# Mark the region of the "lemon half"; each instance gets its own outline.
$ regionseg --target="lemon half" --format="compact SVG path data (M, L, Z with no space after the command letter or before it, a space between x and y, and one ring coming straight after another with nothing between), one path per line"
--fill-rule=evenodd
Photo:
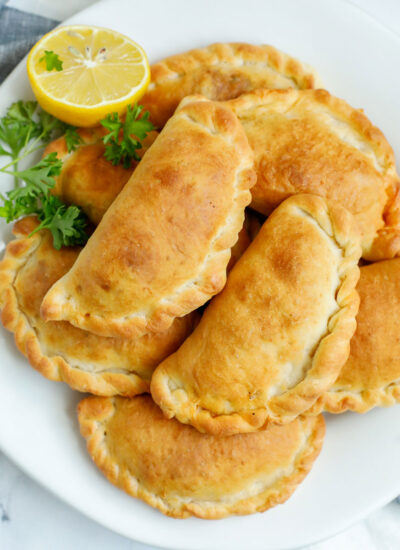
M34 93L41 107L54 116L72 125L84 127L94 126L110 112L122 113L128 104L138 101L144 93L150 80L150 70L148 60L142 47L129 38L113 30L92 26L74 25L60 27L45 35L30 51L27 61L27 72ZM45 61L41 61L45 51L55 52L62 62L62 71L47 70Z

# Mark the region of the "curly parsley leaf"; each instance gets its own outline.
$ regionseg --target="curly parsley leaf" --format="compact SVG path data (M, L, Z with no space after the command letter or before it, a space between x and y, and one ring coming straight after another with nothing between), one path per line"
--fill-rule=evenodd
M57 181L53 178L61 173L62 161L57 158L57 154L53 152L45 157L33 167L16 173L27 185L16 188L0 196L4 203L0 207L0 217L4 217L9 222L34 213L41 222L35 232L44 227L52 232L54 248L58 249L62 246L71 246L85 243L89 236L85 231L88 222L86 216L78 206L67 206L57 197L49 194Z
M39 108L37 102L33 101L22 101L20 100L12 104L7 111L5 116L0 119L0 155L5 156L10 156L13 160L6 168L10 165L15 164L20 160L36 150L42 147L61 134L65 133L67 142L68 151L71 152L81 143L81 139L75 128L61 121Z
M65 135L64 135L66 142L68 153L72 152L73 151L83 143L83 141L76 128L74 127L68 127L65 132Z
M42 229L47 229L51 231L53 239L53 247L58 250L63 246L72 246L84 244L87 240L88 236L85 230L87 223L87 218L80 208L76 206L68 206L61 201L58 197L51 195L42 198L42 210L38 213L38 217L41 222L37 228L31 234L31 235Z
M39 135L41 131L34 120L33 116L37 106L37 102L26 102L18 101L10 106L5 116L0 119L0 139L4 144L8 146L7 150L2 147L3 151L7 151L12 158L17 158L22 149L26 146L29 141Z
M49 51L45 50L44 54L39 60L39 62L45 62L47 71L52 71L53 69L57 71L62 71L63 67L62 68L63 61L59 58L58 54L54 53L53 51Z
M28 101L24 102L20 100L12 104L7 111L6 115L1 120L3 128L5 125L8 130L17 136L21 144L20 149L29 142L29 140L34 138L40 135L42 128L35 122L34 117L37 107L37 102L33 101Z
M57 158L57 153L53 152L45 157L35 165L27 169L18 170L18 162L35 151L41 148L54 138L64 133L69 153L82 143L76 128L57 119L48 113L40 109L36 101L17 101L10 106L5 114L0 120L0 156L9 156L13 160L0 168L0 172L15 176L16 187L12 190L0 195L0 216L10 222L27 215L36 215L40 222L39 229L46 228L52 232L54 247L58 249L63 245L70 246L86 242L88 236L85 230L88 223L86 216L79 207L66 205L59 198L52 195L51 190L56 182L54 178L60 174L62 167L62 161Z
M32 167L23 171L15 172L16 175L27 184L26 187L20 187L10 192L13 193L22 193L32 189L35 192L46 194L55 184L54 176L61 174L62 165L62 161L57 158L57 153L53 152L45 157L35 165Z
M8 109L5 118L10 122L12 121L21 123L30 124L32 121L35 112L37 108L37 101L25 101L19 100L11 105Z
M105 145L105 158L110 161L113 165L123 164L124 168L129 169L133 160L139 161L140 159L137 150L142 148L141 142L154 128L153 124L149 121L149 112L142 113L143 106L136 104L132 106L128 106L125 121L122 121L117 113L108 114L106 118L101 121L102 126L109 131L103 138L103 142Z
M0 206L0 217L5 218L7 223L9 223L21 217L33 214L37 214L38 209L38 205L37 196L28 194L12 199L8 196L0 195L0 196L3 201L3 205Z
M19 155L25 149L24 156L30 153L39 142L43 145L53 139L55 131L64 132L66 125L54 117L39 109L36 101L27 101L25 102L20 100L12 104L7 111L5 116L0 119L0 140L3 144L8 146L8 153L14 159L20 160ZM29 143L33 140L34 144L32 147L28 147Z

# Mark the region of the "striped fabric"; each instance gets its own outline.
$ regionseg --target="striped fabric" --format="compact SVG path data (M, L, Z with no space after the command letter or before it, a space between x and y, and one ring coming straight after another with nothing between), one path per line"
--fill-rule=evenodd
M60 22L56 20L25 12L6 6L6 0L0 0L0 82L2 82L15 66L26 54L38 39L44 34L56 26Z

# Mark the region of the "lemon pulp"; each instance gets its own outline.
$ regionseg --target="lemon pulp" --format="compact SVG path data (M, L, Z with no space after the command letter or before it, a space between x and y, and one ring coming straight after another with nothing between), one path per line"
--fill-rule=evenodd
M56 117L73 125L86 126L96 125L110 111L123 112L128 104L138 100L144 94L150 79L150 70L146 55L143 49L129 38L115 31L96 27L75 25L56 29L46 35L34 46L29 55L27 64L28 74L33 90L41 106ZM56 53L63 64L61 71L48 71L42 58L46 50Z

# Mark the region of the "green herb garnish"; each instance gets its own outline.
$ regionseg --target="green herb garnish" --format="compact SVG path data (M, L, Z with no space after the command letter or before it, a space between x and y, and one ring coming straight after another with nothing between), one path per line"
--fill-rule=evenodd
M103 143L106 145L104 157L114 165L123 164L124 168L130 169L132 160L140 161L140 158L136 151L142 148L141 142L154 128L153 124L149 121L149 111L142 114L143 106L136 104L132 106L128 106L125 121L121 121L117 113L108 114L106 118L101 121L102 126L109 131L107 135L103 137Z
M87 217L79 207L74 205L66 206L57 196L47 195L41 202L41 209L37 213L39 219L42 223L30 234L33 234L41 229L46 228L51 231L53 238L53 244L54 248L59 249L63 246L72 246L84 244L88 240L88 235L85 230L87 223Z
M78 133L76 128L71 126L65 130L65 132L64 136L66 141L67 149L69 153L73 151L80 145L84 142L83 141L81 137Z
M5 116L0 119L0 141L1 155L6 155L11 157L12 161L2 168L6 169L17 164L21 160L32 153L43 147L58 135L68 132L70 137L67 143L69 153L80 143L81 139L75 128L57 119L48 113L40 109L36 101L20 101L12 104L7 111ZM72 140L70 136L74 136Z
M43 62L43 60L46 64L46 70L48 71L52 71L53 69L57 71L62 71L63 67L62 68L63 61L59 58L58 54L54 53L53 51L49 51L45 50L44 54L39 60L39 62Z
M88 236L84 230L87 224L87 218L80 208L76 206L67 206L58 198L50 194L56 182L54 178L60 174L62 167L62 163L55 152L48 155L33 166L24 170L18 170L18 163L26 157L44 146L58 135L65 132L68 151L72 151L81 143L81 139L75 128L62 122L46 112L39 109L37 103L32 101L18 101L9 108L5 116L0 119L0 156L10 156L12 161L0 168L0 172L15 176L15 188L0 196L3 202L0 206L0 216L10 222L24 216L36 214L41 223L35 231L47 227L52 233L54 247L58 249L63 245L68 246L82 244L87 241Z

